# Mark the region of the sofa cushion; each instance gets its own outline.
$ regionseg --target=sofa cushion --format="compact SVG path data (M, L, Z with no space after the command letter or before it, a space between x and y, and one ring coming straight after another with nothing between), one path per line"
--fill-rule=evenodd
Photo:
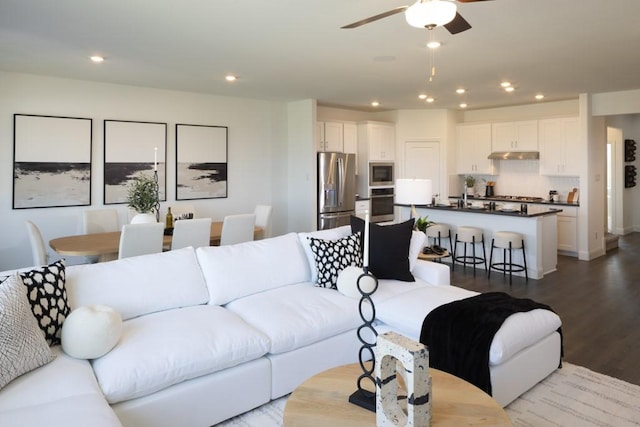
M143 315L164 310L206 303L208 299L207 289L193 248L190 247L156 254L132 257L110 262L72 266L67 268L67 285L71 308L95 304L107 305L118 311L124 320Z
M317 270L315 267L315 259L310 247L308 237L326 240L337 240L348 236L352 234L350 225L347 225L331 229L321 230L310 232L304 232L298 233L299 240L303 248L308 262L310 274L304 281L310 281L315 283L318 279L317 274Z
M64 259L55 262L51 264L35 268L31 270L20 273L23 282L27 289L27 296L31 305L33 313L36 318L41 329L44 331L47 342L51 345L60 343L60 335L64 321L70 310L67 300L67 294L65 284L65 263Z
M0 389L16 378L26 373L52 361L55 356L51 351L32 313L30 305L25 295L24 285L18 275L12 275L0 281Z
M317 285L321 287L336 289L337 282L339 273L348 266L362 267L362 254L360 250L360 233L355 233L351 235L337 240L325 240L308 237L310 247L314 257L318 280Z
M261 357L268 351L269 343L266 336L250 326L237 315L219 306L201 305L159 312L125 321L122 336L116 347L104 356L91 362L101 388L110 404L148 395L175 384L244 363Z
M56 357L52 362L16 379L5 387L0 394L0 426L63 426L76 427L93 426L97 427L120 426L120 422L104 398L88 361L73 358L63 353L58 345L49 348Z
M402 223L384 226L379 225L374 223L370 223L369 256L369 268L371 273L379 279L394 279L404 281L413 281L415 280L410 271L409 256L409 251L413 228L414 221L412 219ZM351 216L351 223L352 231L364 233L365 223L360 217Z
M352 329L358 326L362 323L358 313L358 304L359 300L346 297L334 290L318 287L308 282L276 289L271 291L253 295L233 301L225 307L237 314L254 327L262 332L269 338L270 344L269 352L273 354L287 352L316 342Z
M295 232L277 237L234 245L212 247L201 247L197 249L197 256L205 278L210 297L209 304L223 305L238 298L276 288L305 281L309 275L309 268L303 250Z

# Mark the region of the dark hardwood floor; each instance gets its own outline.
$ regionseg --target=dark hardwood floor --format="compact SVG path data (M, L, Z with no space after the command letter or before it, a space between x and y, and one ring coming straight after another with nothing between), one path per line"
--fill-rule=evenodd
M559 256L557 271L547 275L542 279L525 282L524 278L514 277L512 286L500 272L492 272L490 281L483 270L479 270L474 278L471 267L465 270L457 265L451 280L453 285L480 292L503 291L520 298L530 298L551 306L561 318L564 338L564 360L616 378L640 385L640 232L620 237L619 247L592 261L581 261L574 257Z

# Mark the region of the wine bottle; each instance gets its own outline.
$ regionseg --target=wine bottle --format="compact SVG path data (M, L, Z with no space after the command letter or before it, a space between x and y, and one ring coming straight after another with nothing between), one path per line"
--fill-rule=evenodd
M166 216L166 220L165 227L168 229L172 229L173 227L173 216L171 212L171 208L169 206L168 211Z

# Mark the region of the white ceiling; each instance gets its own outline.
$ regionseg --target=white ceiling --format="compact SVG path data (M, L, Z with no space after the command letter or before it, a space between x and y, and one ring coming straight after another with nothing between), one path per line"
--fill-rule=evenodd
M435 56L436 76L432 84L428 82L429 63L427 49L428 31L407 26L402 13L352 30L339 29L344 25L396 7L413 3L409 0L13 0L0 0L0 70L279 101L315 98L321 104L368 110L370 101L379 100L381 109L456 108L463 99L471 109L531 103L536 92L544 93L547 101L576 98L578 94L640 89L640 0L499 0L457 4L459 12L474 28L453 36L443 28L435 29L434 37L443 44ZM506 95L498 85L505 78L516 86L516 92ZM427 105L417 98L420 92L435 96L437 102ZM107 60L99 66L89 62L88 56L101 53ZM239 80L231 84L223 80L227 73L237 74ZM459 85L469 90L463 97L454 92Z

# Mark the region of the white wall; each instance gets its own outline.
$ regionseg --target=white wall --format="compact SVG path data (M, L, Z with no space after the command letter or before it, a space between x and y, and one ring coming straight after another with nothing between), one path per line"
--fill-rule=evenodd
M221 220L226 214L252 211L256 203L273 203L275 187L286 181L282 157L289 148L283 144L287 127L287 111L284 105L264 101L100 83L0 72L0 169L5 172L0 175L0 216L3 227L3 237L0 241L0 270L31 265L31 256L24 220L32 220L40 227L46 241L55 237L78 233L83 207L76 207L12 210L12 174L8 173L13 169L13 113L93 118L92 171L92 207L101 206L103 202L103 119L164 122L168 124L167 152L168 156L167 191L167 202L162 203L162 210L175 203L175 123L229 126L228 155L228 198L190 201L199 216L210 216L215 220ZM286 199L279 192L274 204L274 235L288 231ZM111 205L120 208L122 222L126 217L126 205ZM71 264L81 260L69 258ZM308 139L312 139L313 132L309 131Z

